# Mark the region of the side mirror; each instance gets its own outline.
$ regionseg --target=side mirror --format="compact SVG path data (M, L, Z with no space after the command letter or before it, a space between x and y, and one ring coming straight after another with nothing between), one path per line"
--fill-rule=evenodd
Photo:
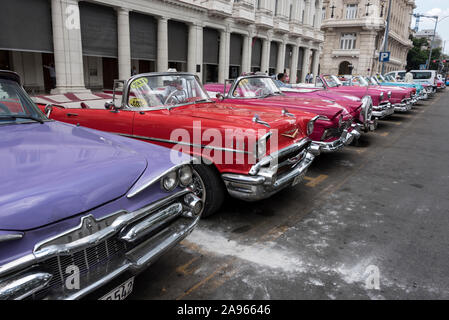
M113 102L106 102L105 105L105 109L113 111L117 111L121 108L119 107L117 107Z
M222 95L224 94L218 93L216 94L216 98L220 100L221 101L222 101L226 98Z

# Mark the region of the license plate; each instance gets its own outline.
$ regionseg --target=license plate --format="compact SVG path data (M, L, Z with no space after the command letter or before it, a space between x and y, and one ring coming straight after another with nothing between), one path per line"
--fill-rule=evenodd
M131 278L114 289L107 294L100 298L99 300L122 300L126 299L126 297L130 295L133 289L134 277Z
M302 174L298 175L298 176L294 178L292 185L293 186L297 185L298 184L303 180L304 176L304 174Z

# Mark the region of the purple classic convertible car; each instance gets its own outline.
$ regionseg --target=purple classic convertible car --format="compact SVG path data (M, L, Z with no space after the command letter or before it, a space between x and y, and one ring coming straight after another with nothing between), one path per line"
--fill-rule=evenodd
M197 190L198 184L203 184L185 156L175 164L170 149L94 130L50 120L44 116L29 98L20 85L19 75L11 72L0 70L0 171L1 175L0 192L0 299L77 299L85 296L109 299L123 299L132 291L134 275L141 271L167 250L179 242L191 232L199 220L204 200ZM120 285L111 291L115 283Z

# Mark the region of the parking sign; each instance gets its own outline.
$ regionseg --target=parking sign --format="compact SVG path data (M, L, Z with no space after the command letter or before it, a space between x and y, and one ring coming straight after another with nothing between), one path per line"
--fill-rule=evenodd
M390 60L390 52L380 52L379 59L380 62L389 62Z

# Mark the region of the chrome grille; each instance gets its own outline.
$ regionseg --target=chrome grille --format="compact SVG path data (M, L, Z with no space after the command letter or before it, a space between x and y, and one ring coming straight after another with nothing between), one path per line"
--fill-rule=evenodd
M118 254L125 253L128 249L126 244L114 238L110 238L95 246L79 251L69 255L63 255L51 258L41 263L42 268L53 275L53 277L48 286L48 287L34 295L33 299L39 298L39 296L45 296L52 288L59 287L63 287L67 278L70 274L65 273L68 266L74 265L78 267L81 275L88 273L97 267L106 263Z
M286 172L289 172L291 169L295 164L295 163L292 163L291 159L293 159L297 158L297 159L296 163L300 161L304 158L305 154L305 150L310 146L311 142L309 142L303 148L291 152L278 158L278 169L276 173L278 177L279 176Z

